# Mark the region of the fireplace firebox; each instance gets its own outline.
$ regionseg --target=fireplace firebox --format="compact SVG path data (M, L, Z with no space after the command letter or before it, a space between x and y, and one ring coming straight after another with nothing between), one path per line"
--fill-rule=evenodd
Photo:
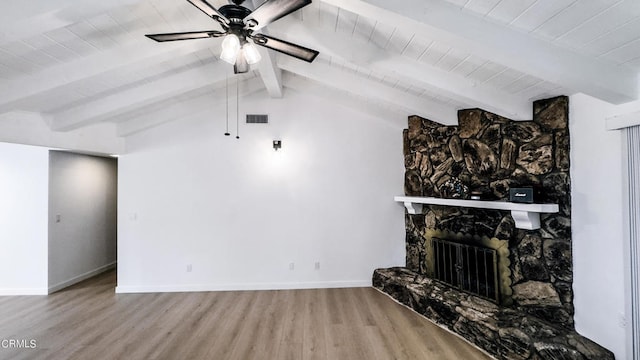
M481 297L489 300L498 304L500 298L499 294L497 260L497 252L493 249L487 248L454 242L437 238L432 238L432 242L435 272L434 270L435 279L445 283L455 288Z
M508 241L484 236L465 234L432 229L425 229L424 234L423 251L420 256L423 260L424 274L437 281L457 290L481 297L501 306L510 306L514 303L512 296L513 292L511 279L512 271Z

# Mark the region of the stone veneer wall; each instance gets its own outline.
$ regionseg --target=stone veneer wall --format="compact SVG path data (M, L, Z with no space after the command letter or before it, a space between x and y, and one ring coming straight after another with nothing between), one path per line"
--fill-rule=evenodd
M459 110L459 126L446 126L415 116L409 117L409 129L404 131L405 179L405 194L412 196L447 197L448 184L459 181L472 191L481 192L486 199L508 200L509 187L536 186L541 192L536 201L560 204L559 214L541 214L541 229L533 231L516 229L509 211L488 210L437 206L424 206L423 214L406 216L407 246L407 268L426 276L425 250L428 245L426 233L432 229L509 240L514 309L573 330L572 257L571 253L568 98L563 96L534 102L534 120L521 122L513 121L479 109Z

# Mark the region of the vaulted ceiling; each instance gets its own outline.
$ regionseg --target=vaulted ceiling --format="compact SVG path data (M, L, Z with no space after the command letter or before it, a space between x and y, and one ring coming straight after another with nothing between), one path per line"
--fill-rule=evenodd
M233 75L231 66L219 59L221 39L210 39L157 43L145 38L143 34L203 30L221 30L219 25L185 0L31 0L1 2L0 12L0 119L43 118L52 130L64 133L102 122L114 123L121 137L210 108L212 102L224 102L226 83L238 81L241 95L262 91L265 97L283 97L287 88L360 104L401 117L415 114L447 124L455 124L458 109L479 107L516 120L532 119L532 100L564 94L584 93L616 105L637 100L640 65L640 0L315 0L312 4L266 27L268 34L321 51L319 57L311 64L260 48L263 59L247 74ZM216 8L227 3L223 0L211 0Z

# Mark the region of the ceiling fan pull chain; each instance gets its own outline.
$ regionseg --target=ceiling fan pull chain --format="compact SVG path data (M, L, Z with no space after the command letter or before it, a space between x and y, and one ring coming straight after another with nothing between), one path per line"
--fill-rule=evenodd
M236 76L236 109L237 107L236 112L237 113L236 120L236 132L237 134L236 139L237 139L241 138L239 136L239 78L240 77Z
M226 122L226 131L224 135L226 136L230 136L229 129L229 100L228 77L228 73L226 76Z

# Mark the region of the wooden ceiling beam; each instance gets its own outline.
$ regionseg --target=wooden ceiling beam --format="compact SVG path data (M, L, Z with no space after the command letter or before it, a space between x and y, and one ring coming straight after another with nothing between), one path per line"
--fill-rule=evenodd
M211 43L200 41L160 44L150 41L128 43L111 50L101 52L90 56L42 70L36 73L5 81L0 89L0 110L9 111L19 107L21 103L39 95L73 83L85 80L113 70L127 68L133 69L151 66L183 56L187 56L208 47Z
M208 86L212 83L224 80L229 74L231 67L223 61L219 61L214 64L210 64L188 70L126 90L55 113L50 125L53 131L68 131L109 119L132 110L161 100L170 98L195 89Z
M413 115L418 115L446 125L457 125L457 109L431 100L413 95L401 90L389 87L380 82L337 69L327 64L317 61L311 64L285 56L278 59L278 63L280 68L328 86L363 96L379 102L392 104L404 110Z
M393 104L382 104L373 100L368 99L346 91L339 91L335 88L304 77L293 74L286 71L283 75L283 83L285 88L294 90L301 93L316 96L327 100L336 105L342 106L353 111L361 112L391 124L395 127L401 129L407 127L407 118L410 114L407 110Z
M261 78L267 91L272 98L282 98L283 94L282 76L280 68L277 67L276 62L276 58L274 52L264 47L256 45L257 48L262 58L260 62L257 65L258 70ZM257 8L263 1L258 0L251 0L252 9ZM269 35L268 29L264 28L259 31L263 34Z
M192 99L166 106L162 106L162 104L155 104L145 107L149 109L140 116L140 111L135 111L138 115L131 117L124 115L119 120L117 132L118 136L125 137L130 136L155 127L173 121L178 121L195 116L204 112L208 112L210 117L223 122L225 114L221 107L226 101L226 91L224 81L211 85L216 86L211 91ZM239 93L241 97L249 95L264 89L262 81L257 78L251 78L240 83ZM235 104L236 85L235 81L229 84L229 101ZM125 122L121 120L127 118Z
M472 80L401 55L388 52L372 43L332 32L314 32L315 24L313 19L306 19L304 23L290 19L282 19L283 25L280 29L285 29L289 32L295 34L296 41L316 47L323 55L343 60L366 70L394 79L400 80L405 83L451 99L466 105L466 108L481 108L514 120L531 120L533 116L533 106L529 99L513 95L484 84L479 84Z
M577 92L581 92L614 104L620 104L638 99L638 74L629 68L608 63L602 60L580 54L547 41L516 30L505 25L495 23L461 10L453 4L440 0L408 0L391 2L383 0L323 0L321 1L365 17L413 32L423 33L454 48L464 50L508 67L534 76Z

